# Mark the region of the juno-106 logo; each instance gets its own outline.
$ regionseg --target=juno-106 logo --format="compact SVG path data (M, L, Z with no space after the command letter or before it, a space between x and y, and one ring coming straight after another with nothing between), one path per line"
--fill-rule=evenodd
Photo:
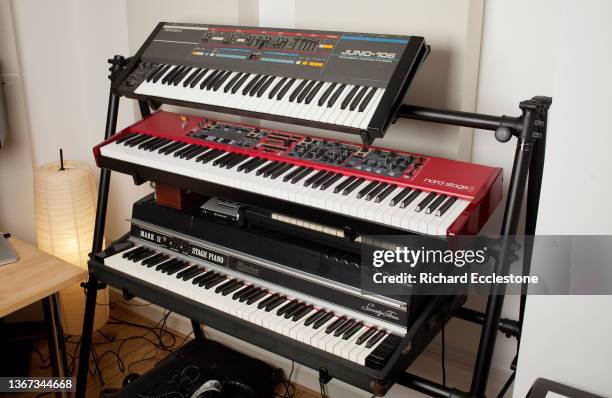
M367 50L348 49L341 52L341 55L350 56L368 57L371 58L389 59L392 60L396 58L397 54L392 52L378 52Z
M461 191L472 191L476 188L473 186L469 186L455 183L442 180L431 179L429 178L425 178L424 181L427 184L446 187L449 188Z

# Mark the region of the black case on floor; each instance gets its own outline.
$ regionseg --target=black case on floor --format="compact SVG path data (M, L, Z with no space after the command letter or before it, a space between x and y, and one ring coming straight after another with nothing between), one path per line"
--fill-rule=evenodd
M274 369L262 361L252 358L230 349L215 341L211 340L198 341L193 340L162 360L151 370L133 381L112 397L116 398L151 397L166 396L178 388L183 396L190 397L194 390L209 380L220 380L224 386L223 398L245 398L251 396L255 398L265 398L272 397L274 392L275 374ZM236 386L241 383L253 389L254 395L239 393ZM185 382L188 380L196 380L192 383ZM183 376L183 384L178 380Z

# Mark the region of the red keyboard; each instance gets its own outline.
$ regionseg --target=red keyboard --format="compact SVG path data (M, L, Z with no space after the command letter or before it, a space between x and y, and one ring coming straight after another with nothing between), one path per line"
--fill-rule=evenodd
M149 179L155 180L156 175L188 181L205 181L231 189L289 202L405 231L440 236L477 233L500 201L502 192L502 169L412 153L277 130L159 111L127 128L94 148L94 152L98 166L121 171L138 170Z

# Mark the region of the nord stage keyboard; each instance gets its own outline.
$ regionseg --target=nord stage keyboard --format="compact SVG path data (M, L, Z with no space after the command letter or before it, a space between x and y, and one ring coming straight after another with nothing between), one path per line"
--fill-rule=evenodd
M435 335L448 315L466 301L464 296L433 298L419 308L418 313L410 314L412 302L368 293L361 290L358 283L345 283L361 272L358 268L346 267L340 272L328 269L319 262L304 258L302 267L296 262L289 265L237 250L231 245L219 244L222 239L240 240L243 247L249 244L239 235L250 232L222 233L216 228L224 225L197 213L185 213L172 209L163 209L149 196L135 204L130 233L90 260L90 269L97 277L126 292L143 298L238 338L294 360L315 369L326 366L331 376L380 394L391 386L396 375L403 372ZM304 253L297 245L302 245L312 252L319 246L292 242L276 235L266 235L254 230L252 247L262 247L263 238L269 247L278 246L284 250L295 244L297 249L294 253Z
M381 137L392 120L417 69L428 53L423 37L373 34L193 24L160 23L113 86L123 95L133 98L206 109L360 134L366 139Z
M337 216L391 229L396 232L407 231L430 236L445 236L477 233L501 199L502 185L502 169L445 159L292 133L159 111L93 148L98 166L134 175L141 179L177 186L197 192L270 208L288 209L300 213L295 207L312 209L307 218L330 222ZM365 229L364 234L376 234L374 229Z

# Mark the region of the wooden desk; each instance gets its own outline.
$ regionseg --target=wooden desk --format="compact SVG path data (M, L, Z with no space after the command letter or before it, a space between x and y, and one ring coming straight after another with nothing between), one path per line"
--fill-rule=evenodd
M63 334L59 320L59 309L57 292L81 281L86 278L87 274L85 270L39 250L32 246L15 238L9 238L9 241L19 256L19 261L6 265L0 266L0 318L5 316L37 301L42 301L54 376L68 376Z

